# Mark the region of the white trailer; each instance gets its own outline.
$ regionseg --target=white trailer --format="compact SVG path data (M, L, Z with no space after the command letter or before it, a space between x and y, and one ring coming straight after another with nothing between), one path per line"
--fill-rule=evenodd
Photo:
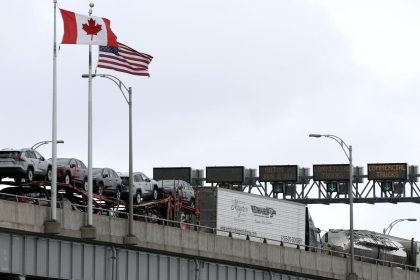
M234 237L256 239L265 239L270 243L283 241L285 245L289 244L319 246L319 230L314 227L311 221L305 204L278 199L221 188L201 188L201 200L200 219L201 225L218 229L217 234L224 235L230 234Z

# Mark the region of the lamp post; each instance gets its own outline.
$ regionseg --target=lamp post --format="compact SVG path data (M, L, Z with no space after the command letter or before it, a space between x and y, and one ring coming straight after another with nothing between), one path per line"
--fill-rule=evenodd
M41 146L46 144L54 142L52 140L48 140L46 141L42 141L38 142L31 147L31 149L35 150ZM60 144L64 143L64 140L56 140L57 145L58 144Z
M132 88L127 86L118 78L112 75L106 74L91 74L92 78L98 77L105 78L109 79L117 85L129 107L129 234L124 239L124 244L137 244L137 239L133 232L133 161L132 138ZM83 74L81 78L89 78L89 74ZM126 93L129 95L127 99ZM90 211L90 215L92 214Z
M336 141L340 146L344 152L349 161L349 188L348 193L349 197L350 215L350 274L348 275L348 279L357 279L357 276L354 271L354 239L353 216L353 194L352 190L353 186L353 175L352 152L352 146L347 144L339 137L334 135L324 134L309 134L309 137L313 137L318 138L324 137L332 139Z
M60 231L60 225L57 219L56 211L57 207L57 178L56 155L56 148L57 144L61 144L65 142L62 140L56 140L56 134L52 133L54 134L54 140L50 140L42 141L36 143L30 148L35 150L41 146L49 143L53 144L52 150L53 150L51 162L52 163L51 170L51 219L45 222L45 232L52 234L58 234Z
M388 227L383 229L383 234L385 235L389 235L392 229L397 223L405 221L417 221L417 219L415 218L407 218L403 219L399 219L395 220L394 221L390 223Z

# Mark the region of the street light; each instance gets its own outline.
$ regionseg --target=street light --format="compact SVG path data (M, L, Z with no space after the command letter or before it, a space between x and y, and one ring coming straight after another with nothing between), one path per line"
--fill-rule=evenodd
M415 218L407 218L403 219L399 219L395 220L394 221L390 223L388 227L383 229L383 234L385 235L389 235L392 229L397 223L405 221L417 221L417 219Z
M348 279L357 279L357 275L354 272L354 239L353 216L353 194L352 190L353 184L353 176L352 153L352 146L347 144L339 137L334 135L324 134L309 134L309 137L319 138L324 137L332 139L336 141L340 146L344 152L349 161L349 188L348 193L349 197L350 215L350 274L348 275Z
M51 140L47 140L49 141L41 141L35 144L30 148L34 150L35 150L41 146L46 144L54 142ZM61 144L64 143L64 140L57 140L56 142L57 144Z
M137 242L136 238L133 232L133 161L132 138L132 88L127 86L118 78L114 76L107 74L91 74L91 78L97 77L106 78L110 80L116 84L120 90L123 96L129 107L129 233L125 240L125 244L136 244ZM89 78L89 74L83 74L81 78ZM92 211L88 209L90 215L92 215ZM128 99L125 93L125 91L128 95Z

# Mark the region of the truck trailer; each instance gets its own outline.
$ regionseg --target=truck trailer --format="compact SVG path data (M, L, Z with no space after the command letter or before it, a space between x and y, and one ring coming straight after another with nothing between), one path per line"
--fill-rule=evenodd
M402 238L366 230L354 230L354 252L356 259L366 262L387 264L393 266L405 267L410 266L417 270L420 268L420 243L415 241ZM325 253L337 256L350 255L350 232L346 229L331 229L322 236L323 249Z
M213 229L217 229L217 234L222 235L265 242L275 244L282 244L285 246L292 246L314 251L321 248L320 237L320 230L315 227L305 204L299 203L247 193L218 187L205 187L200 190L201 199L200 212L200 225Z

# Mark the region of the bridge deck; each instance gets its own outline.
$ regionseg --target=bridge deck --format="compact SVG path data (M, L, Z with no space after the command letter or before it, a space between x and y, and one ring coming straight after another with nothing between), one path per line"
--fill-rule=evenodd
M44 232L44 223L49 220L50 209L44 206L7 201L0 201L0 226L3 232L10 231L29 236L37 235L48 242L58 239L81 243L115 247L136 252L149 252L155 254L228 265L235 267L246 267L261 271L304 277L311 279L345 279L348 271L348 259L324 255L293 248L226 237L204 232L189 230L137 221L134 222L134 231L139 241L136 246L127 246L123 244L123 238L128 234L128 227L127 220L115 217L96 215L94 221L97 235L95 240L82 240L80 228L84 225L85 214L74 210L69 206L57 210L57 218L61 225L61 233L56 236L47 236ZM355 270L360 277L367 280L407 279L420 280L420 273L399 269L379 266L367 263L355 262ZM45 251L47 255L57 253ZM0 271L9 272L2 270L0 257ZM236 278L218 278L222 279L238 279ZM255 278L259 279L271 279L269 278ZM0 249L4 247L0 243ZM191 275L189 279L194 279Z

